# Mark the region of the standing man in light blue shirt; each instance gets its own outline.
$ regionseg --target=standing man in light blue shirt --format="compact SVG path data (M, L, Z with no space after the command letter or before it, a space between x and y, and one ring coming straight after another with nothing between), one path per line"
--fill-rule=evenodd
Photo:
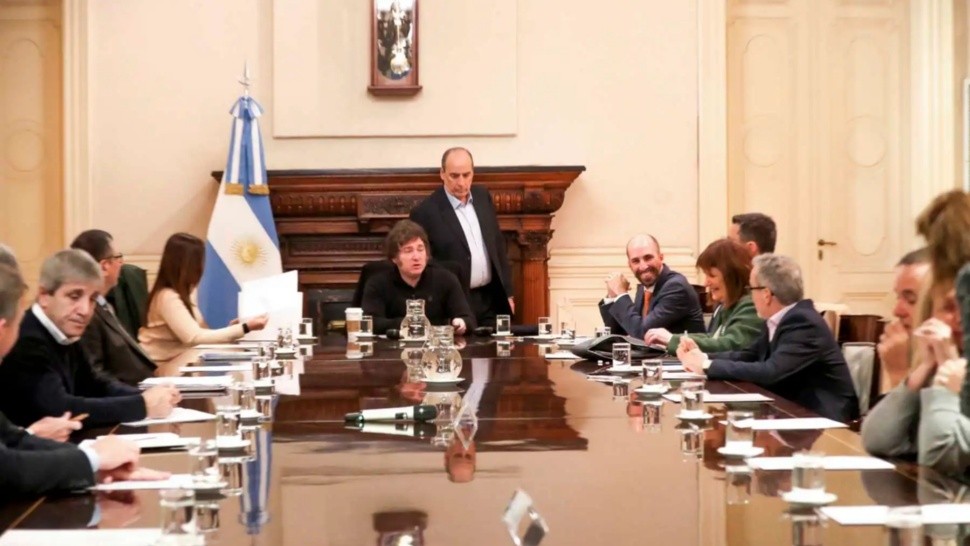
M471 153L465 148L450 148L442 155L440 175L443 185L413 209L410 218L424 228L429 237L432 256L435 260L455 263L462 269L462 285L467 284L471 308L480 326L494 326L496 314L514 314L514 291L505 240L499 228L495 206L487 188L473 185L474 163Z

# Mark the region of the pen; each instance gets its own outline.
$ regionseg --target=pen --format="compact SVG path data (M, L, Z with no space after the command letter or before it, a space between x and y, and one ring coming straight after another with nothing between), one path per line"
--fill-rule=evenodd
M83 413L77 415L70 418L70 421L82 421L90 416L89 415L88 413Z

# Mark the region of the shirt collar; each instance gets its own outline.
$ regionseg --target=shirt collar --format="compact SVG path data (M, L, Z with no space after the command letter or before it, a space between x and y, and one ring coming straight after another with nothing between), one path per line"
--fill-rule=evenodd
M464 204L459 199L455 197L446 190L445 191L446 196L453 209L457 209ZM466 204L471 204L473 201L473 197L469 191L469 196Z
M96 297L96 301L99 306L103 308L107 306L107 301L103 295L99 294Z
M774 333L786 314L798 303L796 302L781 309L774 314L766 321L769 331L769 340L773 339Z
M49 318L38 303L34 303L31 308L31 310L35 316L60 345L69 345L81 338L68 338Z

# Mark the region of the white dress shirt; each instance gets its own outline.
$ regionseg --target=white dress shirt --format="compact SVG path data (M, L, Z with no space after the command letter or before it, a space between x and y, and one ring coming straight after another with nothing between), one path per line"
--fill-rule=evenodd
M471 254L470 288L474 289L485 286L491 282L491 272L488 260L487 251L478 217L473 204L473 198L470 194L467 202L463 203L446 191L445 193L455 212L457 218L461 226Z
M773 340L775 332L779 324L784 317L796 304L792 304L783 308L774 314L766 321L769 337L769 343Z

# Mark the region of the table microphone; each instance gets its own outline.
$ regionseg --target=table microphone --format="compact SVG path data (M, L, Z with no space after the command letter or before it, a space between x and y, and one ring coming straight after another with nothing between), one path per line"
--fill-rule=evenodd
M345 422L388 421L424 421L433 420L437 415L437 410L436 406L430 405L415 405L392 408L366 409L356 412L349 413L345 415Z
M365 433L384 434L406 436L420 439L433 437L437 433L437 428L433 423L423 422L382 422L378 423L358 421L346 424L345 427L349 429Z

